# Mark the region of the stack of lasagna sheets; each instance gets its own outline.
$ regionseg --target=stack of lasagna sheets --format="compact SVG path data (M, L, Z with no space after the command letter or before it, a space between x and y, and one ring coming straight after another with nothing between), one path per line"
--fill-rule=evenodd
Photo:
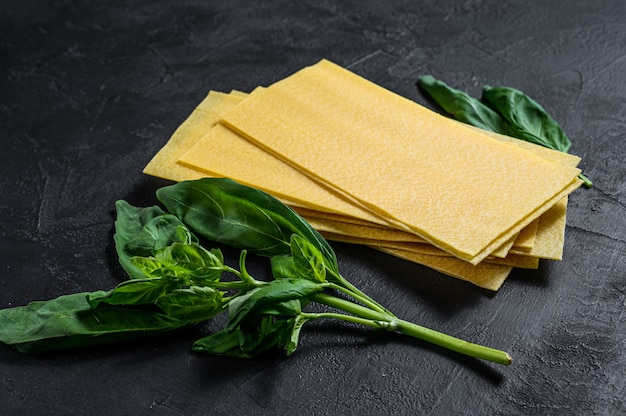
M491 290L498 290L513 268L537 268L540 259L560 260L562 256L568 194L580 186L578 163L580 158L456 122L389 91L327 60L323 60L267 87L260 87L248 94L236 91L225 93L211 91L144 169L147 174L175 181L191 180L203 177L226 177L268 192L292 207L329 240L366 245Z

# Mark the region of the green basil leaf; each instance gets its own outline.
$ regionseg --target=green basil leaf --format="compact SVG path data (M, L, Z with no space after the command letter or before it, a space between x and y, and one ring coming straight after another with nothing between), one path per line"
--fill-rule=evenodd
M294 299L273 303L265 304L255 309L255 314L278 316L282 317L296 315L301 313L303 305L302 304L307 302L306 300Z
M214 249L210 251L195 243L188 244L175 242L169 246L155 252L154 258L159 261L176 276L184 276L196 282L209 281L216 281L220 279L223 273L224 267L223 262L224 258L220 250Z
M559 125L546 111L542 106L519 90L508 87L493 87L485 86L483 90L483 100L508 121L514 130L513 136L533 143L564 152L569 152L571 143Z
M223 330L202 338L194 342L192 346L193 351L216 355L223 355L240 358L250 358L250 355L242 352L240 346L243 335L241 330L237 329L233 331L227 331Z
M295 318L287 319L276 319L270 316L263 316L254 320L254 324L236 328L232 330L224 330L208 336L196 341L192 347L194 351L218 355L223 355L242 358L248 358L256 356L264 352L274 348L281 347L286 349L287 345L292 341L292 337Z
M294 353L297 348L299 342L299 338L302 326L309 320L301 315L299 315L290 320L291 325L290 328L288 340L285 344L284 347L288 356L290 356Z
M275 279L298 279L299 275L293 258L292 256L273 256L270 260L272 275Z
M251 315L255 315L265 308L270 307L275 308L277 304L291 300L306 301L309 297L322 291L324 286L309 280L299 279L295 280L291 279L272 280L266 284L251 290L242 295L237 297L230 301L228 310L229 314L229 321L225 328L227 330L232 330Z
M301 217L290 208L265 192L243 185L226 178L204 178L198 180L181 182L158 190L157 197L171 213L175 215L199 236L263 256L285 255L290 253L290 238L293 233L300 235L315 245L322 254L329 269L337 271L337 260L334 252L326 240Z
M307 320L300 315L286 319L277 319L270 316L263 316L254 328L243 327L246 329L241 330L243 336L239 346L240 350L249 356L254 356L273 348L282 348L286 351L288 356L292 355L295 351L297 347L301 328Z
M130 261L130 257L149 257L153 251L162 249L170 245L174 242L189 243L199 241L176 216L166 213L160 208L156 206L145 208L135 207L125 201L121 200L116 202L117 217L115 223L114 241L120 263L131 279L142 279L147 276Z
M145 277L150 278L159 278L177 275L171 268L169 264L162 261L154 257L131 257L128 259L132 265L141 270Z
M219 249L213 249L208 251L196 243L187 244L179 243L173 243L172 245L156 252L154 257L133 257L129 258L130 263L143 272L145 276L150 278L177 277L185 280L190 284L204 285L205 283L215 281L220 279L224 271L223 256Z
M192 286L185 289L175 289L172 292L162 296L157 300L156 305L168 315L174 318L189 321L201 321L206 320L222 312L225 304L223 297L223 292L217 290L209 287Z
M104 296L99 293L96 295L89 295L88 300L93 309L104 303L111 305L143 305L154 304L161 296L177 287L179 287L186 282L177 279L164 277L164 278L133 279L125 281L119 284L113 289L107 292Z
M318 251L316 247L307 240L297 234L293 234L291 237L291 251L296 271L299 277L321 283L326 280L326 270L324 260L322 254Z
M453 88L429 75L425 75L418 79L418 85L447 113L457 120L486 130L510 135L510 127L507 121L495 111L480 101L459 90Z
M92 309L87 297L105 296L106 292L84 292L59 297L53 300L32 302L28 305L0 310L0 341L25 353L82 347L136 339L177 329L187 326L188 322L172 318L160 312L132 307L108 306Z
M256 326L252 327L246 326L242 333L243 335L240 345L240 350L251 356L255 356L261 353L277 347L282 347L287 341L285 328L288 330L291 324L289 320L277 319L271 316L262 316L261 319L256 320Z

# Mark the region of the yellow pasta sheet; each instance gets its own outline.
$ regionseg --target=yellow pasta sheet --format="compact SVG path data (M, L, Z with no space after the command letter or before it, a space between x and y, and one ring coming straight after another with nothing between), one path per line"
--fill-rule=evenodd
M199 141L219 120L219 113L214 112L217 107L225 111L235 106L241 100L232 98L227 94L211 91L177 129L168 141L144 168L144 173L165 179L177 181L196 179L207 176L195 169L191 169L183 165L176 163L178 159Z
M380 219L367 211L350 203L297 170L264 151L233 131L218 123L199 140L190 150L180 157L178 161L184 165L203 172L211 176L225 176L266 191L282 199L310 210L315 210L317 215L321 215L325 212L331 215L337 215L344 219L358 219L364 225L380 226ZM514 248L522 251L531 249L536 226L535 222L523 229L514 243ZM379 239L390 238L399 238L423 243L424 239L413 233L387 227L379 234L385 234L389 237L378 236ZM222 106L217 102L212 111L220 113L242 99L238 96L227 100L222 100ZM352 229L348 231L351 235L372 238L371 232L366 231L367 227L347 227ZM502 245L499 250L491 253L503 258L511 247L511 243ZM233 154L237 157L223 157L227 154Z
M425 242L422 238L414 234L389 228L378 216L369 216L369 212L365 211L367 219L359 219L353 216L336 213L336 209L328 209L328 204L323 205L290 199L289 195L294 192L283 192L283 201L291 204L311 222L315 223L315 217L338 222L362 225L377 229L380 234L367 234L360 242L358 233L351 235L355 243L368 244L367 236L374 236L377 240L373 245L390 254L431 267L442 272L471 282L479 286L496 291L510 270L509 266L522 267L535 267L537 259L529 256L556 259L561 259L564 234L567 199L565 198L520 233L510 251L502 260L489 257L489 261L474 267L451 257L446 258L441 250L422 244L422 249L415 251L401 246L395 247L391 244L384 245L384 239L417 242ZM237 105L247 94L236 92L229 95L212 91L200 104L178 129L166 144L144 169L146 174L177 181L197 178L207 176L207 169L192 168L186 163L176 163L186 155L193 154L206 143L205 137L219 121L221 113L227 111ZM525 142L488 132L494 138L510 142L516 145L530 150L544 158L575 167L580 159L575 156L542 148ZM284 166L283 162L253 146L251 151L252 159L257 161L247 165L248 171L255 171L249 167L255 166L260 155L267 156ZM346 235L329 232L327 238L338 241L346 241ZM291 175L296 174L302 176L302 173L289 166ZM520 255L526 256L531 261L519 261ZM334 194L343 204L345 200L340 195ZM227 145L223 150L232 153L232 149ZM266 165L260 165L259 172L266 169ZM234 176L232 175L210 174L210 176ZM329 189L321 187L325 192L333 194ZM226 153L217 153L223 160ZM314 180L314 186L319 187L319 182ZM211 163L211 158L205 159L205 163ZM248 184L258 187L254 182ZM373 218L376 222L368 221ZM323 208L319 212L316 208Z
M326 239L334 241L362 245L379 248L395 249L422 254L431 256L446 257L456 261L458 259L443 251L427 243L420 243L377 240L350 236L340 235L322 231L320 232ZM501 258L491 257L484 260L480 263L505 265L520 268L536 269L539 263L539 258L509 253L505 256ZM469 267L474 267L468 263Z
M474 266L466 262L456 258L450 257L434 256L402 250L380 247L372 247L385 253L416 263L421 264L445 274L471 283L482 288L494 291L498 290L511 272L513 268L511 266L483 263Z
M222 121L268 152L339 193L353 199L370 211L400 228L413 232L438 247L476 265L581 184L575 179L580 170L547 161L519 147L500 142L441 116L326 61L322 61L262 90L256 90L231 110L222 114Z
M381 243L387 242L396 243L418 243L422 245L427 245L437 252L441 255L448 255L450 254L433 246L414 234L390 228L371 227L366 225L353 224L346 222L311 217L304 215L304 218L315 228L319 231L325 232L335 236L342 236L373 241L377 241ZM523 245L516 246L517 237L516 239L505 244L493 257L505 257L511 249L515 248L518 252L523 252L528 249Z
M185 175L171 173L178 155L186 153L189 148L194 147L188 154L187 163L212 175L231 177L235 179L266 190L293 202L291 195L298 194L298 188L306 206L316 205L309 196L319 194L313 191L318 185L305 178L300 181L302 174L259 149L231 131L225 131L226 135L215 136L202 130L190 128L187 124L199 126L205 129L209 126L214 126L220 112L230 109L239 102L242 96L231 97L224 94L212 92L207 98L190 117L179 129L146 169L146 173L175 180L192 179L200 174L195 170L183 170ZM305 208L295 208L319 229L341 235L357 237L420 242L425 241L414 234L385 227L365 220L359 221L354 217L330 214ZM542 241L547 239L548 243L540 244L541 250L529 251L533 244L538 221L534 222L520 233L513 247L515 253L524 253L552 259L561 258L566 203L560 204L560 221L556 220L554 213L550 215L551 221L545 221L541 231ZM579 160L576 156L554 151L494 133L488 133L498 140L508 140L517 145L524 146L544 157L575 166ZM338 199L328 200L323 193L318 199L327 201L325 209ZM224 158L223 155L229 150L240 156L236 158ZM206 117L207 123L193 121L198 117ZM205 166L210 166L215 172L209 172ZM294 181L303 185L294 187ZM273 186L267 184L268 177ZM340 199L341 205L346 203ZM270 176L263 173L271 172Z
M388 225L383 219L349 202L337 194L337 192L327 188L271 155L263 151L222 124L218 123L202 137L200 141L179 159L180 163L211 176L224 176L265 191L275 196L286 199L314 210L323 211L344 216L357 218L365 221Z

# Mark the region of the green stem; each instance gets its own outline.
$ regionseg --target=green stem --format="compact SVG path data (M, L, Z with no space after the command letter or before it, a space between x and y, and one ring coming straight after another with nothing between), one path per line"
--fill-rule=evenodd
M367 323L342 314L333 314L332 317L352 322L357 322L371 327L384 328L391 331L395 331L439 346L465 355L487 360L497 363L507 365L511 364L512 360L511 356L503 351L465 341L395 317L387 314L375 311L354 303L332 296L324 294L318 294L311 300L341 310L371 322Z
M352 284L342 276L338 273L331 270L327 268L327 270L339 284L339 285L348 290L347 293L346 290L341 290L345 293L361 302L365 305L376 311L387 314L394 317L394 314L383 306L378 303Z
M359 291L355 292L345 287L338 284L329 282L327 283L327 287L334 289L343 293L362 303L362 304L371 309L380 313L393 317L394 315L376 302L366 295Z
M388 324L386 324L386 321L379 321L363 318L356 316L339 313L326 312L320 313L304 313L304 312L300 315L308 320L313 320L325 318L330 319L337 319L345 321L359 324L377 329L388 329Z
M508 365L512 363L512 358L507 352L477 344L471 343L462 339L456 338L404 320L397 320L397 331L402 333L431 343L456 352L469 356L490 361L504 365Z
M242 279L242 275L241 274L238 270L231 267L227 265L223 265L222 267L222 271L225 272L233 274L239 278Z
M247 271L245 263L246 258L247 254L247 250L242 250L239 259L240 277L242 281L248 283L252 287L258 286L258 281L251 276Z
M202 285L209 287L216 289L235 290L243 291L247 291L253 288L260 286L264 282L259 282L257 281L254 285L248 282L240 281L227 282L217 281L212 282L207 282Z
M593 185L592 181L584 175L581 172L578 176L578 178L582 180L584 185L589 188L591 188Z

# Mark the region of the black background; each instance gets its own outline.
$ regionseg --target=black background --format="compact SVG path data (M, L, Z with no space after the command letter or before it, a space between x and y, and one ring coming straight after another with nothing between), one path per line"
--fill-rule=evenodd
M0 308L74 292L111 288L124 277L115 260L112 244L114 200L121 199L143 206L155 203L154 190L170 182L143 175L141 170L210 89L249 91L259 85L267 85L325 57L401 95L432 106L414 86L418 76L428 73L477 97L483 85L505 85L519 88L541 103L558 120L573 141L571 152L583 157L581 168L596 186L577 190L570 199L563 262L543 262L537 271L516 271L495 296L422 267L362 247L334 244L344 276L401 316L466 339L510 351L516 361L509 367L480 362L397 336L326 322L305 326L298 351L289 359L279 352L247 361L190 353L190 344L210 326L159 339L32 357L0 345L0 415L185 415L364 414L614 415L626 412L626 294L626 2L616 1L326 1L13 1L0 4ZM253 272L266 273L263 262L252 259Z

